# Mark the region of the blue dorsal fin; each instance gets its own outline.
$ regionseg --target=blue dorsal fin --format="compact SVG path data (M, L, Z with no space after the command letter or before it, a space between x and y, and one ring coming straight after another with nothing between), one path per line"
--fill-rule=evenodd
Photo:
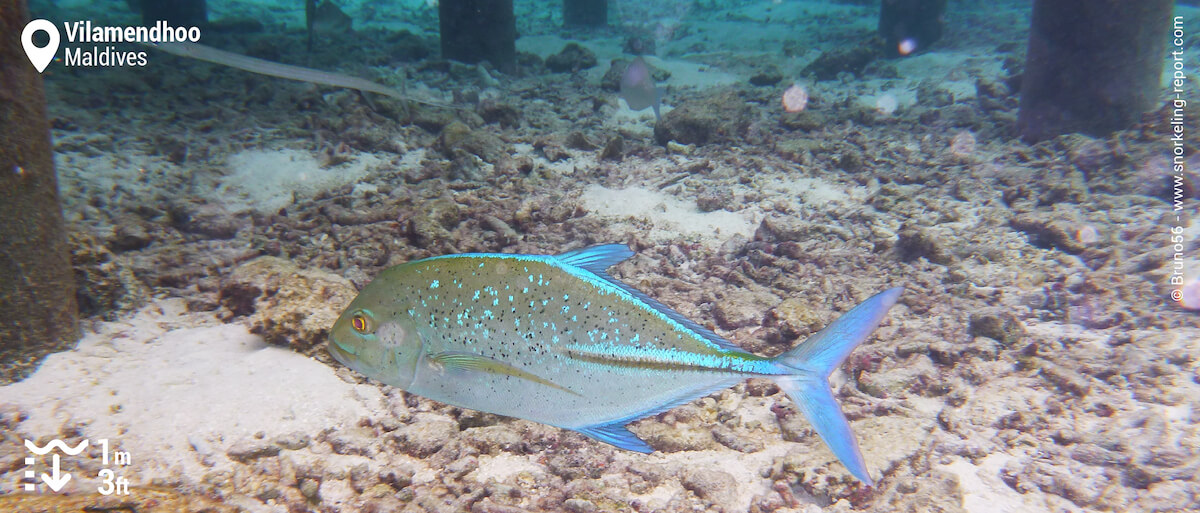
M659 313L701 336L722 349L744 353L744 350L710 330L705 328L642 292L609 276L606 269L629 258L635 254L630 248L621 244L607 244L566 252L556 256L560 263L577 267L589 272L601 280L628 293Z
M606 244L570 251L555 256L562 264L576 266L597 274L603 273L606 269L631 257L635 254L628 246L621 244Z
M623 449L647 454L653 452L653 448L628 430L625 423L613 423L608 424L575 429L575 431L597 440Z

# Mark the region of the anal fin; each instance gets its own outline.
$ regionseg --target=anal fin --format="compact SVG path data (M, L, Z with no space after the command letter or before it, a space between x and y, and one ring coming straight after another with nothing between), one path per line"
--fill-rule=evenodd
M596 440L615 446L621 449L643 453L650 453L654 451L647 443L639 438L627 428L627 424L618 422L614 423L574 429L578 432Z

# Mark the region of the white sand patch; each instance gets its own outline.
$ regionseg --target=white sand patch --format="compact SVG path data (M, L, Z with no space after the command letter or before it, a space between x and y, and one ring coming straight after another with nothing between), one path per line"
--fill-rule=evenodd
M495 456L483 455L478 456L478 467L464 477L469 480L473 479L481 483L487 483L493 479L499 482L503 482L523 472L528 472L534 475L540 475L545 473L545 467L532 461L535 456L523 456L503 453Z
M82 204L94 197L102 197L111 202L131 199L152 197L162 189L160 182L177 183L177 177L187 172L183 169L159 156L152 156L114 146L100 150L90 144L81 144L64 151L60 149L55 151L54 158L60 190L68 207L64 212L69 222L82 222L92 208ZM60 148L74 141L84 141L94 136L94 134L68 136L56 140L56 146ZM107 136L100 135L98 140L107 140Z
M661 59L647 56L646 61L653 66L670 72L671 76L664 82L659 82L658 86L688 86L702 88L707 88L736 83L740 80L738 76L713 69L709 65L693 63L689 61L676 59Z
M54 154L55 167L65 187L72 187L78 182L102 188L112 189L119 185L139 191L148 188L138 179L147 173L161 174L178 172L178 167L156 156L122 152L114 147L114 153L106 153L90 148L84 148L82 153L75 148L71 148L66 151L56 150ZM55 141L61 147L73 137L65 137ZM90 154L84 152L95 152Z
M858 95L857 102L863 106L887 114L892 114L897 110L910 108L918 103L915 89L907 88L895 88L881 89L887 85L871 83L877 81L868 81L864 88L881 87L873 94Z
M762 477L762 470L771 466L776 459L781 458L792 448L792 444L782 442L767 444L764 450L751 453L740 453L735 457L730 457L728 451L689 451L673 453L656 453L650 456L634 455L624 452L618 453L618 458L642 461L648 460L665 463L672 467L719 470L732 476L738 485L735 489L735 497L731 506L733 511L747 511L754 497L769 493L772 489L773 481ZM665 507L673 497L687 493L678 480L664 480L664 482L645 494L631 496L646 504L652 511Z
M322 167L320 162L309 153L292 149L264 150L245 150L231 156L226 160L231 173L223 178L217 190L220 200L234 210L254 209L266 212L280 209L293 203L294 199L310 197L321 191L352 183L362 179L385 162L375 155L364 153L356 155L352 161L335 166Z
M632 134L648 139L652 138L656 119L653 110L649 108L638 111L631 110L623 99L617 98L619 106L605 122L605 128L612 130L619 130L625 134ZM660 114L665 115L674 109L664 103L660 107Z
M947 465L936 467L958 477L960 490L963 497L963 508L969 513L1033 513L1047 510L1047 504L1037 505L1035 500L1030 499L1014 490L1001 480L1000 473L1007 462L1014 458L1009 455L998 453L985 457L978 466L961 459ZM1029 494L1036 497L1040 494Z
M932 79L937 83L937 87L948 91L953 94L955 102L976 97L975 83L978 77L1004 77L1003 58L995 55L982 56L984 49L980 53L939 50L892 61L902 77L916 84L926 79Z
M598 185L589 185L584 190L582 196L587 209L593 214L619 222L634 221L652 225L649 235L651 239L663 241L670 240L682 235L686 239L694 240L716 247L737 233L750 238L761 220L761 215L750 211L736 212L720 211L702 212L694 201L685 201L663 193L639 187L620 189L611 189Z
M268 346L240 325L217 324L212 318L188 313L182 299L160 301L121 323L106 323L100 332L86 335L75 350L50 355L36 372L26 380L0 388L0 403L14 403L29 414L19 430L38 436L56 436L65 427L77 427L93 444L102 438L132 455L134 464L125 473L137 483L157 477L190 476L197 478L209 471L233 466L225 453L231 445L260 433L266 441L292 433L315 435L326 429L345 429L363 417L381 415L383 397L374 386L348 384L337 378L332 368L289 350Z
M797 204L801 206L816 207L839 203L864 203L868 194L867 188L862 186L831 183L817 178L801 177L789 177L773 183L764 184L762 189L785 193L786 196L794 198Z
M1028 320L1024 322L1028 335L1048 340L1069 339L1074 344L1082 344L1092 348L1101 349L1111 347L1110 342L1112 331L1090 329L1081 325L1054 321L1044 321Z

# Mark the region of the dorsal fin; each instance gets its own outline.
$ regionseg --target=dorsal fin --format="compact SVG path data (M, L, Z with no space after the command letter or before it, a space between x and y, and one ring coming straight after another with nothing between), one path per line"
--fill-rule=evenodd
M599 279L630 294L664 316L680 324L723 349L744 353L744 350L710 330L705 328L642 292L613 278L607 273L606 269L629 258L635 254L630 248L621 244L605 244L563 253L556 256L560 263L580 268L590 273Z
M570 251L557 255L556 258L563 264L579 267L598 275L604 273L606 269L631 257L636 254L624 244L606 244Z

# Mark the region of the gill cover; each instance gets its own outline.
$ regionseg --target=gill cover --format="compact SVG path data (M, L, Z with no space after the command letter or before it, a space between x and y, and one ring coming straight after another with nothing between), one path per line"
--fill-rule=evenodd
M377 313L386 310L357 304L352 304L335 323L330 335L329 351L336 359L348 367L360 373L377 379L387 384L404 388L410 387L415 377L415 368L423 350L423 345L414 323L406 314L396 317L384 317Z

